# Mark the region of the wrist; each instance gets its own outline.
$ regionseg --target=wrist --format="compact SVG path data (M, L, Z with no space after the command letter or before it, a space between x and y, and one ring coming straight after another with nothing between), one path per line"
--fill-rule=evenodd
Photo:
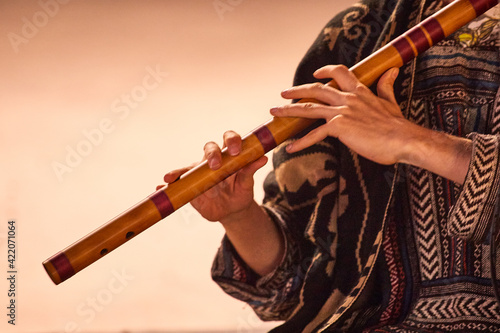
M402 145L403 148L397 162L412 165L418 167L422 167L426 163L422 163L428 158L431 153L430 151L433 146L433 142L436 141L436 134L441 134L443 133L438 133L427 128L422 127L408 121L408 126L403 130L405 134L404 141Z
M285 239L280 229L266 212L265 209L253 201L250 206L220 221L225 229L226 235L229 240L240 257L250 268L260 276L264 276L272 272L282 261L285 254Z
M223 218L219 221L223 226L226 230L231 229L235 227L240 225L246 221L251 221L255 219L255 218L259 218L260 214L258 213L264 213L262 209L254 199L250 204L242 209L232 213Z
M436 131L411 123L411 127L407 128L407 140L402 153L398 162L415 166L429 171L444 177L460 184L464 181L469 165L471 157L472 145L471 140Z

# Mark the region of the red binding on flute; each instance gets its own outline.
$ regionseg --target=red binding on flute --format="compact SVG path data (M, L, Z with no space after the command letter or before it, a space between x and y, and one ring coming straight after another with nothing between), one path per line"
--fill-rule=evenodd
M241 168L256 160L281 143L312 125L316 120L297 118L273 118L244 137L241 155L232 157L223 149L221 169L210 170L206 162L199 165L184 175L177 181L164 187L139 203L94 231L45 261L43 265L55 284L59 284L102 257L146 229L158 222ZM438 12L359 63L350 69L363 84L369 86L388 69L401 66L488 10L498 4L498 0L456 0ZM336 88L336 83L332 81L327 84Z

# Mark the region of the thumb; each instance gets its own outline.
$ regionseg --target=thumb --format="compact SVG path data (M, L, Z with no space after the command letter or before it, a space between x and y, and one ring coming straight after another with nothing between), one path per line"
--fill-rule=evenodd
M255 172L266 164L268 160L267 156L262 156L262 157L251 163L242 169L237 175L237 179L238 185L245 189L249 189L253 188L254 183L253 176Z
M399 69L397 67L393 67L384 73L379 80L377 87L377 92L379 97L389 101L393 103L397 103L394 93L394 89L393 85L399 73Z

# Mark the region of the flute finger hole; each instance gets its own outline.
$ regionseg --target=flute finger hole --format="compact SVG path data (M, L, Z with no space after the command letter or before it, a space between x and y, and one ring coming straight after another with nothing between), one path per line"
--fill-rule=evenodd
M129 239L135 235L136 234L132 231L129 231L126 235L126 239Z
M108 251L105 247L104 249L102 249L100 253L101 255L102 256L103 256L108 253Z

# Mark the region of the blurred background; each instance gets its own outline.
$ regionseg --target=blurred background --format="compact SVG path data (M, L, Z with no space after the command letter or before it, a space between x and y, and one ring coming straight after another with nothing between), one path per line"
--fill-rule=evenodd
M210 278L210 266L224 232L219 224L204 222L191 206L186 206L65 282L56 287L42 268L43 261L152 193L168 171L200 160L205 141L221 142L224 131L232 129L245 134L270 118L269 107L287 102L280 98L279 91L290 86L296 66L325 23L335 14L351 4L354 0L162 0L64 0L14 1L0 0L0 286L0 332L264 332L280 323L262 323L246 305L224 294ZM9 296L7 240L9 221L15 221L16 275L15 298ZM262 199L262 181L270 168L268 164L257 176L256 197ZM9 303L14 298L16 309L15 325L8 324Z

